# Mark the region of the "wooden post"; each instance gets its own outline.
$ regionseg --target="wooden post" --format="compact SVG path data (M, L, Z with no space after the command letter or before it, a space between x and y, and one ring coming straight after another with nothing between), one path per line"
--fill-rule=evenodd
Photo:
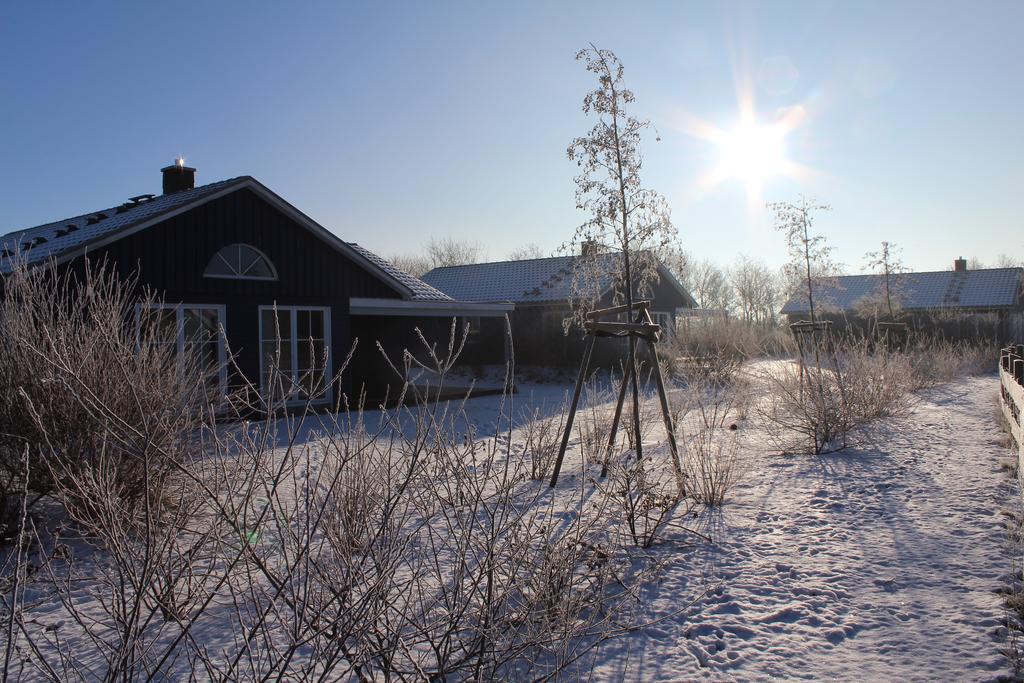
M513 337L509 315L506 313L504 316L505 337L504 342L504 357L507 376L505 386L505 392L510 395L516 392L515 386L514 357Z
M1019 384L1024 385L1024 359L1018 358L1014 360L1013 373L1014 380Z
M679 483L680 489L683 487L684 475L677 445L673 422L660 368L660 364L657 354L655 343L651 338L646 338L653 360L653 368L663 416L664 423L669 442L673 460L673 464ZM679 490L682 495L683 490Z
M585 380L589 366L591 356L596 339L595 334L588 334L589 339L579 371L570 408L566 422L565 429L550 481L550 487L554 488L557 484L558 477L570 436L583 384Z
M621 386L619 392L609 437L608 444L602 467L601 476L602 478L607 476L608 468L608 458L615 444L617 435L618 428L626 393L633 369L633 363L627 363L625 367Z

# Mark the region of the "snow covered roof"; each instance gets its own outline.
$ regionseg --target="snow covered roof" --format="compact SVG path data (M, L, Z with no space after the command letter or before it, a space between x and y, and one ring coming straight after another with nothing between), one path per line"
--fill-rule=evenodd
M401 270L377 255L356 244L345 242L304 215L250 176L242 176L168 194L158 195L140 195L118 206L11 232L0 238L0 272L9 273L16 262L33 265L52 259L65 260L124 236L136 229L141 229L201 203L247 186L290 214L300 223L313 230L325 240L396 288L407 301L450 302L450 297L419 279Z
M436 268L423 275L423 281L456 299L471 301L509 301L519 304L564 302L571 298L574 268L581 256L561 256L546 258L496 262ZM596 282L589 284L602 293L611 289L621 268L621 255L613 253L595 255L598 262ZM692 303L692 298L667 269L659 264L660 276L669 280Z
M353 249L386 273L406 286L412 293L411 300L420 301L454 301L451 297L427 283L401 270L388 261L359 245L355 243L346 243ZM464 301L472 301L472 299L464 299Z
M565 256L515 261L506 261L436 268L423 275L424 281L456 299L475 301L511 301L517 303L555 302L568 300L571 296L573 266L577 256ZM602 273L598 285L602 292L613 286L616 267L611 261L620 257L612 253L600 256L609 260L608 267L600 269Z
M998 268L960 271L917 272L890 275L890 292L901 309L908 310L957 309L987 309L1010 308L1018 306L1023 268ZM884 275L867 274L835 277L824 279L817 283L814 294L816 309L820 301L823 310L853 311L866 299L885 296ZM799 314L808 312L807 295L798 292L793 295L781 310L781 314Z
M0 272L9 273L16 260L31 265L53 258L59 258L71 252L76 252L137 225L171 212L222 191L244 183L249 177L240 177L221 181L179 192L163 195L141 195L118 206L84 214L25 229L13 231L0 238Z

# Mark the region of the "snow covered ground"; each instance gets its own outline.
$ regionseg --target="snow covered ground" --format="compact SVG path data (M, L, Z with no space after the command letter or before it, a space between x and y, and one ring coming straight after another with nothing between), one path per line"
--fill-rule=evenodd
M971 377L919 395L911 416L874 423L865 445L826 455L776 455L764 436L752 429L745 435L747 471L722 508L703 511L689 526L714 540L709 544L684 531L669 528L651 554L666 565L659 582L648 591L645 618L655 624L602 646L595 669L596 680L786 679L945 680L987 680L1008 674L1003 600L996 592L1007 585L1010 566L1002 511L1020 506L1016 483L999 465L1007 453L996 424L997 377ZM522 385L516 404L544 406L546 414L555 414L571 385ZM493 430L499 414L496 396L469 400L465 411L483 434ZM575 479L573 466L567 465L566 478Z
M721 508L705 510L684 522L712 541L670 526L651 550L639 551L664 565L657 581L647 588L641 617L649 626L603 644L594 661L593 679L638 681L806 679L923 680L990 680L1011 673L1005 649L1004 608L998 590L1006 586L1011 565L1001 511L1020 507L1015 481L999 468L1006 453L995 421L998 380L987 376L965 379L920 395L911 415L874 424L867 445L827 455L778 455L750 422L740 427L747 472ZM512 413L520 419L531 406L556 417L570 387L561 382L521 385ZM464 408L478 435L490 434L501 421L501 397L471 398ZM564 489L580 491L579 447L574 444L563 473ZM319 432L315 418L303 428L304 439ZM369 411L366 424L373 425L381 416Z
M766 679L979 680L995 678L1009 671L1000 625L1005 613L996 590L1004 585L1009 567L1000 510L1014 502L1015 486L998 462L1005 453L994 421L997 380L988 377L966 379L924 395L911 416L880 425L873 436L874 445L821 456L753 456L748 474L722 509L708 512L694 525L715 542L696 544L682 532L670 532L658 550L672 557L662 579L649 595L649 616L665 620L604 647L597 670L600 680Z

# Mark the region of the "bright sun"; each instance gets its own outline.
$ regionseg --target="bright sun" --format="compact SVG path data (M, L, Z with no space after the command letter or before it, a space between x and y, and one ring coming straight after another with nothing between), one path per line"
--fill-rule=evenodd
M762 187L770 179L781 176L794 176L797 167L786 158L784 141L786 136L801 119L800 114L784 116L770 124L758 124L751 111L745 111L738 126L728 131L711 126L704 137L717 147L718 164L706 174L702 183L706 190L728 180L740 181L745 187L749 205L752 209L763 204Z
M690 135L710 143L714 146L713 165L699 179L697 190L703 194L728 181L739 182L745 187L749 209L754 210L763 205L763 186L772 179L783 177L805 179L810 176L812 170L787 158L786 139L791 132L802 124L807 115L804 106L798 105L778 110L768 123L759 121L753 105L753 98L748 96L740 99L739 123L732 129L724 129L701 120L683 115L677 124Z
M719 142L721 155L719 172L723 178L733 178L743 181L746 185L757 184L766 179L784 173L786 169L783 141L784 132L776 126L764 126L745 122L735 129L724 134Z

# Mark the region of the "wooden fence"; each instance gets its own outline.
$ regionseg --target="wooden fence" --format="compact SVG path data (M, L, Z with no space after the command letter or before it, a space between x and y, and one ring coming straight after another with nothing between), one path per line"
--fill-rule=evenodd
M1001 349L999 368L1000 379L1001 407L1018 447L1018 473L1024 473L1024 432L1021 425L1021 414L1024 410L1024 345L1017 345Z

